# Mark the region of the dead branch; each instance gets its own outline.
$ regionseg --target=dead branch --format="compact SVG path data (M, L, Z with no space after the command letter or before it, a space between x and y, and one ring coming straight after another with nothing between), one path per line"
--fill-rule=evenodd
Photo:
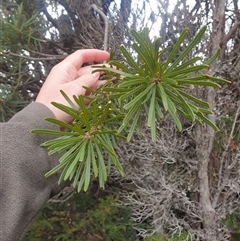
M108 49L108 24L109 26L107 17L94 3L93 5L92 3L91 8L93 8L93 10L100 14L101 17L103 18L105 27L104 34L104 50L107 51Z
M46 55L49 57L32 57L24 55L17 54L10 51L3 51L5 52L0 52L0 55L3 56L13 56L29 60L36 61L43 61L60 60L64 59L69 55Z
M234 36L236 33L238 29L239 27L240 29L240 20L235 23L235 24L224 37L220 44L220 47L224 47L231 38L234 37Z
M238 103L238 107L235 115L232 127L231 132L226 145L220 161L219 176L217 191L212 204L214 208L216 208L218 201L222 191L223 187L224 186L222 182L224 177L223 170L224 163L226 160L227 155L231 141L233 138L234 131L236 126L238 115L239 117L240 107L240 103Z

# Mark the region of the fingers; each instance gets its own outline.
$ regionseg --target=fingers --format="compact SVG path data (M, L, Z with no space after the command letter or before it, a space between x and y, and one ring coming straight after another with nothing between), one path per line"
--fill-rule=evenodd
M107 60L110 56L110 54L108 52L100 50L94 49L86 49L82 50L78 50L74 52L74 53L70 55L61 62L64 66L65 64L74 66L77 70L81 67L83 63L93 61L102 61Z
M100 73L96 72L98 73L90 74L88 73L83 75L75 80L71 82L68 83L70 90L71 88L72 95L85 95L86 91L86 89L82 87L84 86L90 88L94 88L96 84L97 83L100 76Z
M94 89L98 88L99 86L104 84L108 81L104 80L99 81L95 82L95 84L91 87Z
M78 71L78 75L79 77L85 74L90 73L96 69L97 68L93 68L90 64L89 66L81 67ZM97 64L93 66L97 66L101 67L104 65L102 64ZM102 75L104 72L101 72ZM105 64L105 66L109 66L107 65Z

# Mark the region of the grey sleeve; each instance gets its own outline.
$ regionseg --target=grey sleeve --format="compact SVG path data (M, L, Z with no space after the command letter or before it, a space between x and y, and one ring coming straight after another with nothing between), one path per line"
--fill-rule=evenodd
M38 213L46 203L50 197L60 191L60 187L57 185L58 177L57 175L47 178L43 177L45 173L58 164L58 156L48 156L47 149L39 145L51 137L44 135L31 134L30 131L35 128L54 129L59 128L43 119L47 117L54 117L52 112L46 107L39 103L32 103L15 115L9 122L0 124L0 240L5 241L16 241L21 239Z

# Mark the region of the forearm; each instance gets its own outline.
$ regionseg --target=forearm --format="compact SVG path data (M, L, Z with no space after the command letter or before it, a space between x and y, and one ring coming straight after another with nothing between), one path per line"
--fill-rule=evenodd
M56 129L56 126L43 120L46 117L54 117L51 111L43 105L38 103L32 103L23 110L15 115L9 122L0 124L0 211L0 240L9 241L17 241L22 237L39 211L44 206L51 196L57 192L59 188L57 184L58 177L55 175L50 178L45 178L44 174L52 168L58 163L58 156L48 156L47 150L39 145L51 137L47 136L32 134L30 132L33 128Z

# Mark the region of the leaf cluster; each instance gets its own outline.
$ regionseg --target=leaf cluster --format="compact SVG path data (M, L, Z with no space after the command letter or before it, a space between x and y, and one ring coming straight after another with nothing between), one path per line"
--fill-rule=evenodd
M83 188L85 192L88 189L92 175L99 178L100 187L104 187L104 183L106 182L112 163L116 166L119 172L123 175L122 167L118 159L114 148L116 144L116 138L125 138L117 133L117 124L123 116L119 111L111 109L111 100L104 106L98 105L98 101L94 100L86 107L83 96L73 97L78 106L77 108L64 92L62 93L72 107L65 106L61 104L52 102L52 104L56 107L67 113L74 118L73 124L68 124L53 118L46 118L47 121L54 123L65 129L65 131L43 130L39 129L32 132L34 133L54 135L60 136L57 138L46 142L42 145L49 147L49 155L57 153L64 153L59 160L60 163L46 174L46 177L50 176L63 168L63 170L59 179L59 185L64 179L64 181L68 180L73 181L73 186L76 187L79 192ZM107 159L107 165L105 162Z
M220 49L216 54L206 61L202 62L200 57L196 56L190 59L185 60L198 43L206 30L205 25L197 34L185 50L180 53L180 49L188 33L187 29L184 30L170 52L168 48L160 49L161 38L156 38L152 41L149 36L148 29L144 29L140 34L132 29L132 34L136 42L131 45L137 56L137 60L134 59L122 45L120 48L128 64L126 65L114 60L108 63L116 68L103 68L102 70L113 72L120 76L121 81L111 89L103 87L103 91L112 91L115 95L119 96L119 100L124 102L123 107L126 113L119 131L120 132L127 129L129 133L127 139L131 140L133 133L139 123L141 113L145 112L148 118L146 124L150 127L152 135L152 139L156 140L156 122L162 119L167 112L170 114L179 131L183 129L178 115L180 115L189 120L201 124L206 123L216 130L218 130L217 126L206 116L213 113L209 108L209 103L190 94L188 90L192 86L202 86L220 88L219 83L227 83L227 80L211 76L203 72L219 55ZM164 61L160 61L162 54L168 52L168 58Z
M31 17L25 17L23 3L21 3L17 8L13 14L7 12L3 12L0 16L0 33L1 31L0 39L1 47L5 50L9 50L13 51L20 50L22 45L26 47L32 44L35 44L42 41L39 37L39 32L44 30L39 28L38 28L36 23L38 22L39 14L38 12L34 13Z
M132 29L132 34L135 40L132 47L137 57L135 59L122 45L120 49L127 62L125 63L111 59L108 66L99 67L94 71L105 71L106 84L95 90L85 88L92 93L90 97L82 96L74 96L74 104L66 94L62 92L70 107L57 103L52 104L74 118L73 124L69 124L50 118L46 120L66 129L65 131L41 130L34 130L33 133L56 135L60 137L47 141L43 145L49 148L49 154L59 153L63 154L59 161L59 165L47 173L47 177L62 169L59 183L69 179L79 191L83 188L86 192L89 186L92 177L99 177L99 185L103 188L112 163L116 166L119 172L123 175L123 171L115 151L115 147L119 138L126 138L129 142L136 131L140 129L142 113L146 115L146 124L150 129L153 142L157 136L157 129L156 124L169 112L179 131L183 130L179 115L191 121L201 124L205 123L218 130L217 126L206 116L213 113L209 108L209 103L190 94L188 89L192 86L220 87L219 83L227 83L227 80L211 76L202 72L217 58L219 51L207 61L202 62L200 57L186 58L198 43L206 30L205 25L184 50L180 51L182 45L188 33L187 28L183 31L172 49L161 49L161 38L150 39L148 28L139 33ZM167 59L161 62L161 58L163 53L167 54ZM85 105L86 100L90 101L89 105Z

